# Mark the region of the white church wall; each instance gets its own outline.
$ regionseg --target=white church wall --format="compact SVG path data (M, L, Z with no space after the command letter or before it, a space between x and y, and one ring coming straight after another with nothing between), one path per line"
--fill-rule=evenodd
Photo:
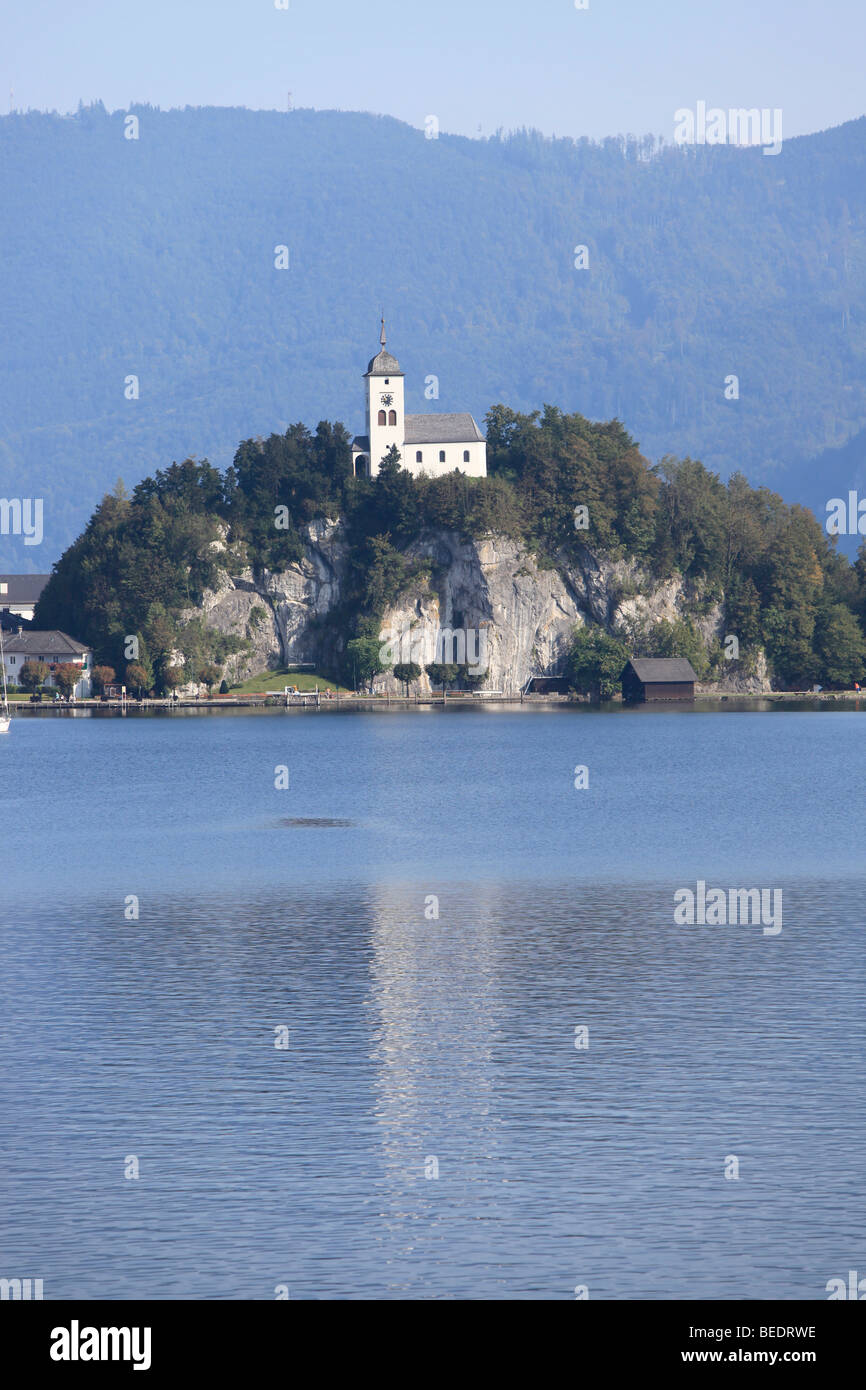
M401 465L414 474L424 472L429 476L438 477L458 469L469 476L486 477L486 443L477 441L470 443L429 444L405 445L402 451ZM442 452L446 455L444 462L439 459ZM416 460L418 452L423 456L421 461ZM463 455L468 452L470 457L468 462Z

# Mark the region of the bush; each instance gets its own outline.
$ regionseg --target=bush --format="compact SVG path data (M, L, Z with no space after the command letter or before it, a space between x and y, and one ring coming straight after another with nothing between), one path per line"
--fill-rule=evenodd
M219 667L213 664L207 664L199 670L198 679L207 686L209 693L212 688L221 678L221 672Z
M131 663L126 667L125 678L125 683L128 689L137 691L140 697L142 690L148 689L150 684L148 674L145 668L140 663Z
M611 636L601 627L583 627L575 630L567 660L567 666L570 683L574 690L597 700L608 700L620 690L622 672L629 658L629 652L623 643Z
M111 666L98 665L93 668L91 675L94 692L98 695L104 694L105 685L110 685L116 681L116 672Z

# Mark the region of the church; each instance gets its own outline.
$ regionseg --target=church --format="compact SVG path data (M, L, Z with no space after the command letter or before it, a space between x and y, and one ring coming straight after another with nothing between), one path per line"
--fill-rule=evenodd
M395 357L387 351L384 317L381 332L381 350L370 362L364 377L366 384L366 434L353 439L352 454L355 476L376 477L383 459L394 445L399 450L402 467L411 473L438 476L456 470L475 477L487 476L486 441L470 413L406 415L404 411L404 376Z

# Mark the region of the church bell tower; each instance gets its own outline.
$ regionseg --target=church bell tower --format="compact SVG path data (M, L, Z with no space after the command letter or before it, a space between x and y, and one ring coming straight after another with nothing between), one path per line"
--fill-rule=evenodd
M365 378L367 386L366 397L366 412L367 434L370 444L370 476L376 477L381 462L394 444L403 456L405 445L404 376L396 359L387 351L385 321L383 316L380 335L381 351L369 363ZM401 457L401 462L405 465L407 461Z

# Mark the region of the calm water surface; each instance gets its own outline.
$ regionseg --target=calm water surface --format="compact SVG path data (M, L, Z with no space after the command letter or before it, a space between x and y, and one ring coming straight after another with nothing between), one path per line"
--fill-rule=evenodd
M297 1298L567 1298L583 1283L593 1298L824 1298L827 1279L864 1265L863 1178L863 799L866 721L851 713L602 713L556 710L335 714L328 712L112 718L18 718L0 748L6 827L0 922L2 1082L0 1276L43 1277L46 1297L271 1298L281 1283ZM782 888L784 929L673 925L673 893L701 879L713 886ZM739 1158L740 1180L724 1180L727 1156ZM574 789L576 766L589 768L589 789ZM579 1026L589 1028L589 1050L574 1047ZM141 1176L123 1177L133 1155ZM139 920L124 918L135 894Z

